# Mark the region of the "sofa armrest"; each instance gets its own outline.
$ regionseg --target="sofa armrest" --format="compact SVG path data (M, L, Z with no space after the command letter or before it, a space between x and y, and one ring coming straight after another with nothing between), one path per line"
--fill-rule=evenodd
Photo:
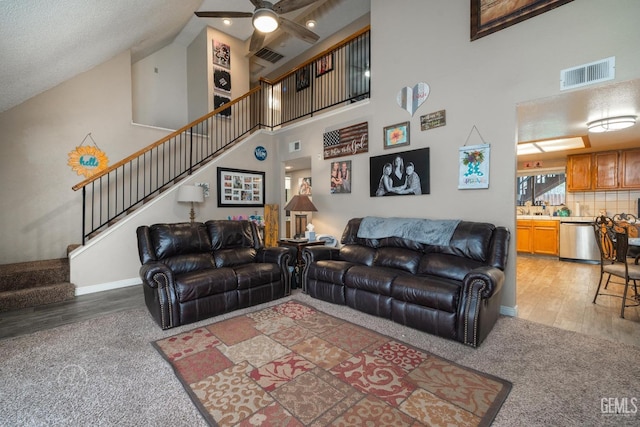
M267 248L262 248L257 250L255 261L261 263L273 263L277 264L281 266L281 268L286 268L289 252L288 248L282 247L269 247Z
M466 275L462 283L461 298L458 310L458 328L459 340L465 344L477 347L489 333L498 319L500 306L500 296L505 277L504 272L498 268L487 266L483 266L473 270Z
M162 329L167 329L177 326L181 324L180 313L178 305L178 298L175 289L175 278L173 272L164 264L160 262L151 262L141 266L139 272L143 282L145 302L150 313Z
M503 271L497 268L488 266L482 266L467 273L463 281L463 286L462 290L463 294L470 294L476 292L481 292L481 298L489 298L500 292L505 278L505 275Z
M310 263L321 260L340 260L340 250L336 248L332 247L324 246L312 246L303 248L302 256L307 266Z
M173 288L174 286L174 273L167 265L161 262L150 262L141 266L139 272L141 278L144 284L154 289L169 286Z

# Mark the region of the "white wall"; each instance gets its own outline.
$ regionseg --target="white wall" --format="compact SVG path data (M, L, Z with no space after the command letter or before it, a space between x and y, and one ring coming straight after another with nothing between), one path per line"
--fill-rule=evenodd
M156 223L188 222L189 216L190 204L177 203L177 185L157 197L123 221L110 228L70 254L71 282L75 284L77 295L141 283L138 274L140 263L137 248L136 228L141 225L150 225ZM264 214L264 208L241 208L217 207L217 167L264 171L266 177L265 200L267 204L278 203L280 195L278 181L269 178L277 175L279 165L277 150L270 150L265 161L258 161L254 155L254 149L272 138L269 133L261 131L249 137L246 141L230 150L180 183L180 185L188 185L198 182L205 182L210 184L210 195L204 203L195 205L196 221L203 222L210 219L225 219L231 215L252 215L256 212L260 215Z
M79 176L67 165L69 152L79 145L89 131L98 145L107 155L111 164L166 135L166 131L131 125L131 69L130 54L126 52L11 109L0 114L0 172L2 179L0 187L0 199L2 203L0 216L0 264L66 257L67 245L81 243L82 195L71 187L84 180L85 176Z
M178 129L188 123L187 112L187 57L185 47L178 44L174 43L131 65L132 75L132 83L133 121L137 123L169 129Z
M607 2L596 0L576 1L473 42L469 41L469 2L406 0L401 3L371 0L372 52L372 95L369 108L314 122L301 128L292 128L277 136L284 154L289 141L302 140L303 151L297 156L311 155L313 176L316 232L340 236L348 219L357 216L374 215L449 218L489 222L508 227L515 239L516 105L520 102L559 94L559 70L610 56L616 56L616 79L621 81L640 76L640 56L636 55L640 32L636 17L640 15L640 1L620 0L614 8ZM429 147L431 160L431 195L388 199L368 197L369 182L368 157L390 153L381 146L382 127L407 120L411 121L410 149ZM350 195L329 193L329 162L321 159L322 135L324 131L364 121L369 121L369 153L343 158L352 161L352 191ZM474 124L491 147L490 188L481 190L458 190L458 148L463 146ZM431 90L429 98L412 118L396 104L396 95L402 87L414 85L419 82L429 83ZM502 306L516 310L515 270L516 250L512 241ZM446 110L447 126L421 132L419 116L442 109ZM475 132L467 145L482 143Z

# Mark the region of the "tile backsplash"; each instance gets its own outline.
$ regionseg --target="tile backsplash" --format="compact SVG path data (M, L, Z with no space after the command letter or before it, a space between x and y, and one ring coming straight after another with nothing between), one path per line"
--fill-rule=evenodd
M636 190L621 191L577 192L566 193L566 205L572 211L572 215L576 216L577 204L579 204L580 216L597 216L601 211L605 211L608 216L612 216L621 213L626 213L638 216L638 200L640 197L640 191Z

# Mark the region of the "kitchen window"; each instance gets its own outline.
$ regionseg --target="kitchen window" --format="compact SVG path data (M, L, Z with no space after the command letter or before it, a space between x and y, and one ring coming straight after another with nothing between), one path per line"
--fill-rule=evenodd
M550 173L534 175L523 175L517 177L517 205L523 206L527 201L534 205L545 205L556 206L565 204L566 180L566 176L564 172L550 172Z

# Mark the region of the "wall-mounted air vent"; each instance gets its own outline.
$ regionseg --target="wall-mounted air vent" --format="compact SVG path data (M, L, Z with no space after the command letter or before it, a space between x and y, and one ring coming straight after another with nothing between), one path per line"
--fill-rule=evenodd
M560 90L566 90L615 79L615 57L611 57L605 59L590 63L567 69L561 71L560 82Z
M300 151L301 149L301 145L300 141L289 142L289 152L293 152Z
M265 47L256 52L255 56L265 60L272 63L275 63L282 59L284 56L280 54Z

